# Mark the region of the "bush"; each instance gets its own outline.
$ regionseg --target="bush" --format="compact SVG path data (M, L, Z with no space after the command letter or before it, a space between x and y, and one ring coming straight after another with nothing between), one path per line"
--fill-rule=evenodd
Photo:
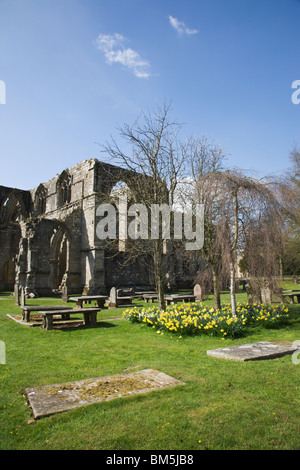
M246 325L260 325L264 327L272 327L280 325L288 316L288 309L283 306L277 306L238 304L236 318L232 317L231 309L230 305L224 305L217 309L206 307L201 303L184 304L170 306L164 311L160 311L157 306L148 309L135 307L127 309L123 312L123 316L131 322L144 323L154 328L159 332L166 331L181 335L189 335L204 334L212 336L219 336L223 338L240 336Z

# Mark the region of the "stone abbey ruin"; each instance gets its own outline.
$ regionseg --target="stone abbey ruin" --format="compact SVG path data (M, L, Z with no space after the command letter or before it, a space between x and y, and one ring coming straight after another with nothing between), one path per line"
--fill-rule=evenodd
M112 286L126 287L149 286L153 280L151 276L151 262L146 255L132 259L126 264L126 249L121 249L113 256L108 254L104 243L96 235L97 214L96 209L103 201L113 203L113 188L121 182L125 183L132 190L133 172L93 159L89 159L65 170L59 175L31 190L24 190L0 186L0 290L11 290L24 287L26 295L30 294L47 296L59 291L66 285L68 293L83 293L96 294L107 293ZM191 287L199 264L192 253L187 261L180 253L166 250L164 268L166 275L166 283L173 287Z

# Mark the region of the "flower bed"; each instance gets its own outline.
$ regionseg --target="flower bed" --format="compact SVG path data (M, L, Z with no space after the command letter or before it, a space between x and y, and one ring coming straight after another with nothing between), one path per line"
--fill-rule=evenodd
M235 337L240 336L245 326L251 325L261 325L265 327L274 327L280 325L288 316L288 310L285 306L279 305L273 306L261 305L237 304L237 313L235 318L232 317L231 308L230 304L226 305L222 305L220 309L209 308L202 303L184 303L167 307L166 311L160 311L157 306L150 308L140 308L136 307L127 309L123 312L123 316L131 322L144 323L156 329L158 333L166 331L181 335L186 335L205 334L213 336L228 337Z

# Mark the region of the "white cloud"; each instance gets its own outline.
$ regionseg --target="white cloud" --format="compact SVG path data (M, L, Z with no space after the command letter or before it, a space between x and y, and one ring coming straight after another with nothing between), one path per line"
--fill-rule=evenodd
M141 78L150 78L150 65L148 61L141 58L139 54L134 50L130 48L125 48L124 44L126 39L123 35L116 33L113 35L100 34L96 40L97 48L103 52L106 59L107 63L111 64L116 63L120 63L131 71L136 77Z
M177 30L180 34L185 34L190 35L197 34L198 32L198 30L194 29L189 29L185 24L185 23L170 15L169 17L169 21L172 27Z

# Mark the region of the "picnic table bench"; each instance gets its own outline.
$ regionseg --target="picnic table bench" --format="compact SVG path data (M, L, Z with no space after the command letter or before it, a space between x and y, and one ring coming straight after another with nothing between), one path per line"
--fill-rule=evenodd
M117 299L117 305L123 305L132 304L132 300L136 299L135 298L135 296L118 296Z
M157 294L153 291L138 291L134 292L134 297L137 299L143 299L144 297L144 295L155 295Z
M49 330L53 329L53 317L59 313L71 315L72 314L82 314L83 312L84 318L84 325L89 326L95 327L97 323L97 312L102 309L98 307L93 307L83 308L81 307L79 308L70 309L66 310L62 310L60 313L58 310L46 311L41 311L40 313L43 319L43 328Z
M72 301L76 302L76 305L78 308L82 308L83 303L91 303L91 301L95 300L97 303L98 307L99 307L103 308L106 300L108 299L108 296L101 295L87 296L89 295L84 295L82 296L74 297L70 297L69 300Z
M21 306L22 312L22 320L26 320L28 323L30 320L30 316L31 312L35 312L50 311L48 310L55 311L61 311L60 313L61 315L65 315L65 311L64 313L63 310L69 310L70 308L71 307L61 305L43 306L39 306L35 305L33 306L28 305L24 306Z
M288 297L291 303L295 303L294 301L294 297L298 298L297 299L297 302L300 303L300 291L291 291L287 292L283 292L281 293L282 301L284 300L284 297Z
M116 297L116 302L117 306L122 305L132 304L132 301L136 298L133 288L119 288L121 289L116 289L117 299Z
M146 303L148 302L153 303L153 301L157 299L158 297L158 295L156 294L143 294L143 298Z
M185 295L175 294L173 295L165 296L165 300L167 305L174 303L175 305L178 301L187 302L195 302L196 296L194 295Z
M166 295L165 298L166 304L169 305L173 303L175 304L179 301L188 302L195 302L196 296L194 295L186 295L174 294L172 295ZM156 294L145 294L143 297L145 302L148 302L153 303L154 300L158 299L158 295Z

